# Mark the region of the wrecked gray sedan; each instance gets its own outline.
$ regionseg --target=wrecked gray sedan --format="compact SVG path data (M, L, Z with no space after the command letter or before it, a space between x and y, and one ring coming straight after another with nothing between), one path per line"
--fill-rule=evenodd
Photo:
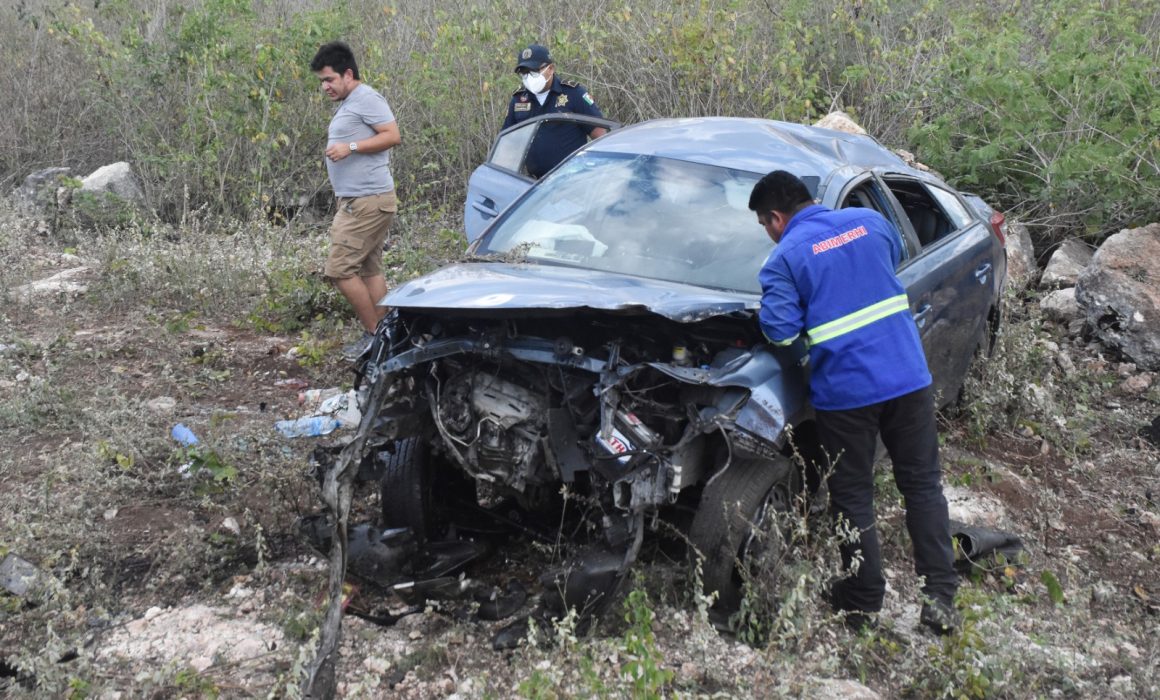
M395 288L382 302L391 309L357 371L379 398L366 407L367 456L381 474L383 527L408 528L420 541L444 538L464 510L485 510L521 529L541 517L576 545L569 560L545 588L554 605L596 609L610 598L636 557L652 516L669 507L690 514L688 538L704 556L704 583L727 608L739 604L741 580L736 569L751 540L744 524L759 521L766 510L789 508L808 477L791 461L790 433L809 456L812 432L806 373L795 357L779 356L765 343L756 320L760 291L755 277L772 245L746 205L754 182L775 167L795 171L828 207L873 206L895 223L907 254L900 269L942 398L956 396L975 350L986 345L998 321L998 299L1006 268L1001 215L988 221L943 182L909 167L870 138L765 120L698 119L649 122L612 132L573 155L501 213L469 250L471 258ZM584 515L575 527L564 513L567 504Z

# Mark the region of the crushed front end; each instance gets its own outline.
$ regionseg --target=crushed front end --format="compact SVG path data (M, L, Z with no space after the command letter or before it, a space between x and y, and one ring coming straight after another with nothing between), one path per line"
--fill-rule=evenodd
M382 405L369 407L368 457L390 460L402 443L425 455L420 463L410 462L404 467L431 473L395 484L408 493L389 492L384 481L384 527L408 527L428 533L430 510L441 499L440 486L451 480L430 475L457 471L496 498L511 498L531 513L553 508L563 486L589 502L599 535L579 549L556 581L563 605L594 611L610 598L639 552L647 516L695 491L738 456L773 457L781 450L785 429L806 408L801 400L787 414L785 397L805 397L800 375L786 372L758 336L748 311L683 322L641 309L635 311L510 309L488 311L394 308L381 326L376 341L359 366L360 381L381 386Z

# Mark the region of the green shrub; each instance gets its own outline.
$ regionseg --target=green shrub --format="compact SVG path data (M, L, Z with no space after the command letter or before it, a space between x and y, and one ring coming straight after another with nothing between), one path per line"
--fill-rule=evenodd
M629 593L626 602L625 620L629 626L624 635L622 649L627 659L621 670L625 680L631 684L630 698L647 698L660 697L666 685L671 682L674 675L672 671L664 668L664 660L657 648L652 626L654 615L646 592L638 588Z
M198 0L186 6L129 0L74 5L61 0L28 0L0 10L0 57L10 69L0 86L19 98L0 129L0 182L14 182L38 167L69 164L78 173L114 160L129 160L140 171L149 203L164 221L182 221L200 209L241 218L325 200L329 190L321 156L330 106L307 65L318 44L341 37L353 45L366 82L386 94L399 119L403 142L391 157L404 208L425 201L454 215L448 226L456 231L467 176L485 157L517 83L511 68L515 50L533 40L549 43L561 75L584 82L607 116L627 124L655 117L718 115L810 121L833 109L846 109L884 143L916 149L921 160L1031 223L1041 241L1079 230L1095 242L1121 226L1160 218L1160 113L1156 3L1056 0L1046 3L927 0L783 0L769 4L736 0L613 0L594 12L585 5L488 0L452 9L424 1L326 3L306 13L295 0Z
M305 329L315 321L334 315L340 316L348 313L346 303L336 289L317 274L313 274L299 266L277 267L266 274L266 291L258 300L253 310L248 317L252 325L259 330L277 333L293 333Z
M126 0L95 4L90 10L71 4L42 17L26 15L23 20L67 58L78 80L71 90L90 100L85 112L95 118L85 137L106 145L86 165L100 165L96 160L129 159L142 175L147 196L155 208L172 220L179 218L188 202L239 215L270 203L278 204L321 187L325 173L320 167L325 109L308 69L308 62L319 44L350 29L348 15L337 11L289 12L257 0L207 0L154 16L154 8Z
M1160 214L1160 113L1155 4L1098 3L1087 0L1057 0L1052 3L1014 6L980 4L953 17L954 32L940 60L940 82L931 85L932 107L910 134L929 163L951 174L961 186L987 193L1004 207L1021 207L1023 218L1040 225L1039 238L1051 241L1078 231L1095 243L1124 226L1148 224Z

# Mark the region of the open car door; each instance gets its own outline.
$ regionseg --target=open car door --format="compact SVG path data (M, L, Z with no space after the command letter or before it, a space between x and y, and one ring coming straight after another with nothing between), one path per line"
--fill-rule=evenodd
M619 123L586 115L567 113L552 113L531 118L503 130L497 137L485 162L474 171L469 180L464 213L465 233L469 244L477 239L504 209L533 185L537 181L527 170L526 163L528 154L534 141L540 133L544 124L567 122L611 130L620 127Z

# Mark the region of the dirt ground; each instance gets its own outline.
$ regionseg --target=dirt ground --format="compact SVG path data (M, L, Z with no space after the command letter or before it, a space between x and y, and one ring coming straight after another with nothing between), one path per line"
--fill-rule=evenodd
M307 457L316 444L342 437L285 439L272 429L276 420L300 415L299 390L350 385L351 375L334 350L302 354L303 337L264 335L239 320L190 318L146 304L112 303L100 294L101 268L83 274L91 289L24 298L9 286L0 322L1 556L20 557L39 571L34 591L0 596L0 692L14 696L173 697L293 697L312 652L326 577L325 559L298 534L297 518L319 508ZM917 629L918 605L898 499L886 484L879 505L890 589L879 632L856 636L812 601L797 636L756 649L715 631L698 605L687 564L656 543L646 545L637 582L649 595L655 644L641 648L628 642L640 618L619 607L584 638L563 625L517 651L493 652L488 642L503 622L480 622L463 603L435 603L388 626L346 615L339 676L343 697L802 697L1158 697L1160 688L1160 381L1100 353L1098 348L1026 312L1014 317L1034 343L1070 354L1071 374L1051 365L1015 379L1055 387L1054 402L999 430L981 405L943 420L943 457L953 518L1017 533L1026 547L1026 562L964 580L960 604L967 622L961 635L943 641ZM517 578L554 555L549 548L518 541L467 575ZM408 607L367 582L353 581L351 609L379 615ZM19 276L28 282L77 265L45 248ZM671 676L655 686L635 684L625 664L643 658ZM374 518L377 495L363 486L353 520ZM182 449L169 433L180 422L201 439L196 449Z

